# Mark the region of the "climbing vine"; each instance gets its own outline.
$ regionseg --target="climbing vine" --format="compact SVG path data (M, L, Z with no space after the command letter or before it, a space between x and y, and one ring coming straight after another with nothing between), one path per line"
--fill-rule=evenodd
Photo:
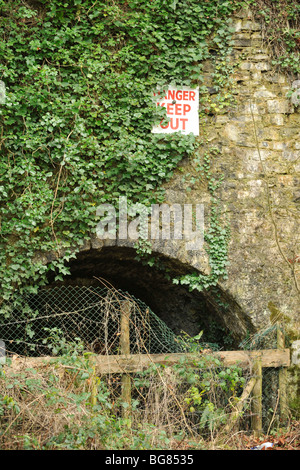
M121 195L126 195L129 203L141 202L145 205L164 201L163 183L172 177L174 171L184 158L193 157L198 164L198 176L206 181L211 197L211 213L209 226L205 234L211 272L208 276L194 274L176 281L189 284L191 288L206 288L215 284L220 276L226 276L228 231L222 219L216 193L221 180L216 181L210 172L210 158L216 155L217 149L210 149L200 158L197 148L200 144L193 135L151 133L152 126L165 117L165 108L155 106L152 90L170 85L200 87L200 116L223 112L233 103L230 87L231 62L229 58L232 31L230 16L245 3L253 9L257 18L263 19L269 41L274 52L273 63L295 74L299 73L299 2L288 0L250 0L246 2L223 0L118 0L114 1L62 0L0 0L0 79L6 85L6 99L0 103L0 299L9 299L16 289L21 292L34 292L47 281L47 273L54 270L58 279L68 274L67 262L96 228L96 207L104 202L115 203ZM207 62L214 64L209 85L204 79ZM148 255L150 264L154 263L150 247L146 242L139 253Z
M264 34L264 38L269 46L272 53L272 65L286 73L296 76L300 73L300 6L299 0L248 0L248 3L254 14L256 19L261 22Z
M163 135L151 133L152 126L164 117L165 109L156 107L152 91L158 86L200 86L202 112L224 107L226 100L219 85L212 100L203 81L203 63L212 58L219 81L226 66L226 51L230 42L230 16L241 3L229 1L123 0L112 1L62 0L0 0L0 79L6 84L6 102L0 106L1 135L0 190L1 217L0 266L1 298L8 299L15 290L31 292L46 282L48 270L54 270L58 277L68 273L66 263L84 241L96 229L95 207L104 202L115 203L120 195L126 195L129 201L149 205L163 200L162 183L168 180L181 160L194 154L196 142L195 136L177 134Z
M205 231L204 235L205 249L209 258L209 266L210 270L209 274L195 273L185 275L179 278L173 279L175 284L181 283L189 286L190 289L195 289L200 291L216 286L220 278L227 279L227 269L228 261L227 257L230 234L230 230L228 222L223 217L220 202L217 196L217 191L221 186L223 179L223 174L217 178L212 174L211 167L211 159L217 157L221 151L216 147L211 147L202 156L199 152L195 159L196 165L196 171L201 179L206 182L207 188L210 195L210 217L209 224Z

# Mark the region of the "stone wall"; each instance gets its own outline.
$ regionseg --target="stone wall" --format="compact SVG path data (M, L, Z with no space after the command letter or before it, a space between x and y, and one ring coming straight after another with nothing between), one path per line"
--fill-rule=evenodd
M254 21L250 10L243 10L232 19L235 30L232 63L234 67L233 87L236 103L227 113L210 115L200 125L200 139L206 142L199 151L203 153L213 146L219 148L220 154L213 159L212 171L215 176L224 175L224 180L219 190L219 196L224 214L229 218L231 233L229 252L228 280L220 283L218 287L235 306L225 322L229 329L233 328L242 311L257 330L268 326L276 319L283 321L292 340L299 339L300 330L299 294L300 284L299 274L300 262L299 234L300 174L300 106L294 107L287 93L291 90L293 79L275 71L261 25ZM210 196L205 185L200 179L192 160L183 162L171 181L166 186L166 203L203 203L205 208L205 222L209 219ZM207 274L210 268L206 251L187 251L184 243L174 240L156 240L151 243L153 251ZM133 247L136 242L124 241L105 241L94 239L82 248L83 253L91 249L101 251L103 246L113 245ZM213 68L207 63L205 83L209 84ZM195 177L196 181L187 192L187 174Z
M206 122L200 128L200 136L205 134L209 144L203 150L211 145L219 148L220 153L213 162L213 172L217 175L223 173L225 177L219 192L224 212L229 216L231 231L229 257L228 280L220 285L235 299L257 328L265 327L276 317L284 321L294 339L299 338L300 328L299 295L300 281L299 276L300 260L299 237L300 169L300 107L294 107L287 95L292 85L292 79L274 70L270 53L264 39L260 24L254 21L250 11L243 11L234 18L234 43L232 61L236 66L233 78L236 106L226 113L207 117ZM195 184L189 194L185 191L186 185L182 180L182 173L178 172L167 188L168 202L202 202L208 207L209 197L201 182ZM191 264L203 271L208 267L204 253L197 260L190 259ZM193 173L193 163L186 162L183 169L187 173ZM206 79L208 83L210 71L208 66ZM182 251L180 255L188 260Z
M218 194L223 210L229 221L231 232L229 251L228 279L219 283L217 292L230 307L220 313L226 328L236 333L238 337L253 329L257 330L267 327L277 319L283 322L292 341L299 340L300 331L299 293L300 285L299 209L300 199L300 106L294 107L287 93L291 90L293 79L274 70L271 55L263 35L261 25L254 21L250 10L243 10L232 19L235 30L233 51L231 57L234 70L233 77L233 92L237 102L226 113L210 115L200 125L200 138L205 142L199 152L205 153L212 145L221 151L213 160L212 172L217 178L221 173L225 177ZM209 218L210 196L206 186L199 177L193 160L182 162L171 181L166 186L166 204L203 203L205 210L205 223ZM187 251L184 240L152 240L152 250L170 261L176 275L190 273L192 268L208 275L210 269L207 252L203 251ZM84 271L84 258L101 252L104 247L133 248L136 241L124 240L102 240L93 238L81 248L81 252L72 265L73 275L78 276L77 264ZM210 83L212 69L211 64L206 64L205 84ZM187 190L187 174L195 177L196 182ZM130 250L127 256L128 266L133 263ZM48 263L53 257L50 252L43 262ZM154 296L156 288L153 284L149 295ZM211 306L215 300L211 297L207 299ZM95 267L94 275L102 275ZM101 266L101 256L97 263ZM141 278L137 271L136 279ZM219 307L215 304L215 313Z
M187 322L198 324L199 318L208 316L206 306L210 306L210 318L216 318L226 329L236 335L237 340L248 331L264 329L277 320L283 322L294 347L298 346L300 331L299 293L300 285L299 211L300 197L300 106L295 107L287 96L294 79L275 71L270 53L260 25L253 19L250 11L244 11L232 18L235 29L232 62L234 68L233 87L236 103L228 112L208 116L200 125L200 137L204 143L200 150L203 155L211 146L219 148L219 153L212 162L212 172L214 176L224 175L224 180L218 191L223 212L228 218L231 231L229 254L228 279L217 286L219 298L229 306L221 312L212 297L189 298L181 293L177 293L154 274L155 270L147 272L134 264L130 249L134 247L135 241L125 240L101 240L94 238L84 245L72 268L74 277L106 274L118 280L122 279L125 287L135 286L137 295L150 304L159 291L163 312L156 310L172 327L171 315L181 327L179 316L185 317L187 328L192 328ZM209 221L210 196L206 186L197 173L193 159L182 162L171 181L166 186L166 204L203 203L205 208L205 222ZM193 269L208 274L210 269L207 253L203 250L199 252L185 250L185 243L175 240L155 240L152 244L153 251L163 256L165 262L170 260L170 274L185 274ZM212 67L207 63L205 81L210 84ZM168 295L174 297L174 309L167 308ZM300 386L297 370L294 374L294 391ZM187 174L195 178L196 182L191 186L188 182ZM104 250L116 246L115 254ZM116 271L107 272L107 266ZM115 268L110 262L115 258ZM104 257L109 253L109 261Z

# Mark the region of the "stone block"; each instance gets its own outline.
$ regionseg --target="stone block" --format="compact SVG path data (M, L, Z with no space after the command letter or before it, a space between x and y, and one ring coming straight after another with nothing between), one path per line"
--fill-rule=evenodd
M258 197L264 189L263 182L260 180L253 180L248 182L249 190L249 197L254 198L254 197Z
M267 108L269 113L274 114L283 114L291 112L291 107L289 101L285 99L275 99L273 100L268 100L267 103Z
M272 153L271 151L263 149L261 149L258 151L257 149L251 150L250 149L246 151L245 155L247 160L251 161L264 161L269 158L271 157Z
M233 26L235 32L239 32L241 30L242 26L242 20L238 19L239 20L235 20L232 25L232 28Z
M269 81L269 82L278 84L282 84L286 83L287 79L285 76L277 73L273 73L265 76L265 80Z
M248 47L250 48L253 44L252 40L251 38L247 39L241 38L243 39L234 39L233 42L235 47L242 48Z
M245 7L242 8L234 14L235 18L243 18L249 20L251 20L253 18L253 14L249 8L245 6Z
M266 89L266 87L263 87L254 92L254 97L256 98L260 98L264 99L266 98L271 99L269 98L274 98L277 96L274 93Z
M285 124L285 120L283 115L281 114L269 114L265 116L265 124L268 125L282 126Z
M270 55L269 55L265 53L257 53L259 54L254 54L251 58L252 60L259 61L270 60Z
M241 63L239 68L242 70L250 71L252 67L253 64L251 62L247 61L248 62L243 62Z
M253 32L251 36L253 40L254 39L259 39L260 41L259 43L262 47L263 43L262 40L262 36L261 32Z
M251 80L253 85L259 84L259 82L263 80L262 79L261 71L256 71L252 72L252 75Z
M257 130L257 133L259 140L268 141L273 141L271 142L277 141L281 141L282 139L280 130L275 128L270 127L268 128L260 126L259 126Z
M300 151L283 151L283 155L282 153L284 159L291 162L296 162L294 161L300 160Z
M240 132L239 128L235 125L231 123L227 123L224 129L224 135L230 140L236 142L239 140L239 136Z
M228 122L229 121L229 117L226 115L217 115L216 118L216 124L223 124Z
M248 19L244 20L242 20L241 28L242 30L259 31L261 30L261 26L258 22L252 21Z
M259 115L265 114L266 110L264 105L256 103L250 102L246 102L241 106L240 111L241 114L251 115L252 117L252 113L254 115L260 116Z
M233 75L233 79L237 81L237 82L248 81L250 80L250 74L246 71L242 71L244 72L237 72Z
M282 150L286 149L287 145L285 142L279 141L274 141L273 144L273 149L276 150Z
M292 351L291 357L291 361L293 365L297 365L300 366L300 340L297 340L293 342L291 346L291 353Z
M252 65L252 69L260 71L267 71L271 69L271 67L269 63L267 62L258 62L253 64Z

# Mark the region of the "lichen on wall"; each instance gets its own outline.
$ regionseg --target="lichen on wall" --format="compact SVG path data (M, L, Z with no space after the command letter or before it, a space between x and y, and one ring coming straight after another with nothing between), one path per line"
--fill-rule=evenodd
M293 339L300 336L299 305L299 269L300 265L299 232L300 130L300 108L293 105L290 96L293 78L274 70L271 52L266 44L261 27L249 10L242 10L233 18L234 31L231 58L234 70L232 91L236 102L227 112L208 114L200 126L200 137L204 138L199 152L203 154L212 147L218 148L219 152L210 163L213 176L223 174L224 178L217 192L223 211L229 221L230 231L228 279L219 283L232 296L249 316L257 328L262 328L274 321L274 308L281 313L281 320L286 318L286 326ZM177 172L176 176L167 186L167 200L186 202L203 202L206 208L204 213L209 214L209 199L207 190L199 178L191 185L182 182L182 172ZM192 159L181 168L183 172L197 176ZM202 258L197 260L199 269L207 264L204 252ZM210 71L208 66L205 81L210 83Z

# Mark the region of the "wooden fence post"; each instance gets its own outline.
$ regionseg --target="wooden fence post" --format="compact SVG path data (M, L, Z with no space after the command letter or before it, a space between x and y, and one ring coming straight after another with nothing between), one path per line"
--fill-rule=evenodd
M280 411L280 415L282 420L286 420L288 416L287 395L286 389L287 385L287 368L282 366L279 370L279 395ZM285 349L285 336L283 331L279 322L277 322L277 349Z
M254 364L253 369L253 373L256 380L255 384L253 388L252 414L252 428L254 437L259 437L262 432L262 364L261 359L257 359Z
M130 301L121 301L121 310L120 333L120 353L123 355L130 355L130 315L132 306ZM128 404L129 407L123 408L123 418L129 418L131 411L131 377L127 374L122 374L122 388L121 399L123 403Z

